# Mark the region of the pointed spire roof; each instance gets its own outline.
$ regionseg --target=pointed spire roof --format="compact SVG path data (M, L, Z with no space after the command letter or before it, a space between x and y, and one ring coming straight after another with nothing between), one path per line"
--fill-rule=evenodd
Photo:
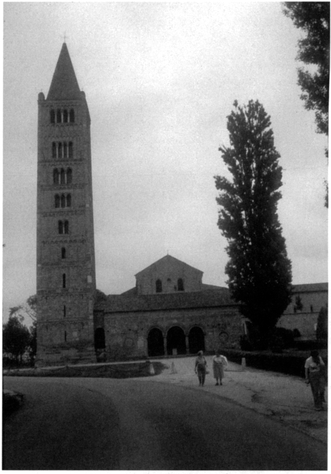
M59 57L52 80L49 92L46 100L80 99L81 99L81 94L72 63L71 61L66 43L63 44Z

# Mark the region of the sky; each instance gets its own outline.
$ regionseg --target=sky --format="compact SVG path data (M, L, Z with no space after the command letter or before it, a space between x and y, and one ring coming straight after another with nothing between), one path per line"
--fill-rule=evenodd
M242 106L252 99L260 101L270 116L283 173L282 197L278 208L289 257L292 263L293 284L327 282L327 211L324 205L324 181L327 177L327 164L324 152L327 142L326 136L317 134L314 113L305 110L297 80L297 42L302 34L282 12L282 4L277 2L159 3L106 3L4 2L3 93L3 312L5 319L9 308L23 302L36 292L37 109L37 95L42 91L47 95L63 42L65 38L80 88L85 92L91 117L94 217L97 288L107 294L118 294L135 286L134 275L168 253L203 272L203 283L226 286L227 277L224 270L227 262L226 242L217 226L218 212L214 176L227 174L219 150L220 145L228 145L227 118L236 99Z

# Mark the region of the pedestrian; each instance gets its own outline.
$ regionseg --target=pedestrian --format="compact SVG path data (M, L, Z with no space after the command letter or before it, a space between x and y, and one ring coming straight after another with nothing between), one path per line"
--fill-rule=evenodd
M199 351L195 362L195 373L197 373L199 381L199 386L204 386L206 373L207 373L207 362L204 356L203 355L203 350Z
M224 371L225 367L227 367L228 363L226 357L222 355L221 355L219 351L216 351L215 355L213 358L213 369L214 377L216 381L216 385L222 385L222 380L224 376Z
M319 411L323 409L324 393L326 384L325 371L325 365L317 350L311 350L311 356L305 361L305 375L306 383L310 384L313 396L315 409Z

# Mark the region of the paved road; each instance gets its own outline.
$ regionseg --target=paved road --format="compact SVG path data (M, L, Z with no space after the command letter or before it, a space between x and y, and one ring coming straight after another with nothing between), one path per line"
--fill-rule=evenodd
M4 423L3 438L3 468L10 470L169 470L326 470L326 446L319 442L211 393L206 392L201 387L187 387L137 380L4 377L4 388L25 393L25 405Z

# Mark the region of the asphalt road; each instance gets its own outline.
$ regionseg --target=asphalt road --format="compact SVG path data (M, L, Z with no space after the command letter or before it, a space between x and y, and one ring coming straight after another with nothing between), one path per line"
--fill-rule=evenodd
M202 387L183 387L134 379L50 378L4 377L4 388L25 394L25 402L22 408L4 421L3 436L3 468L7 470L270 470L326 470L327 449L324 444L211 393L206 393Z

